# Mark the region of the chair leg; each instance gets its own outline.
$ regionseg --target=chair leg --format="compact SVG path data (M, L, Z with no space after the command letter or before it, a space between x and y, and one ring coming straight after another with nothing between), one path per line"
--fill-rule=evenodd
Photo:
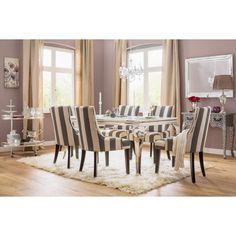
M155 152L155 144L153 144L152 147L153 151L152 149L153 155ZM154 154L153 162L155 165L156 161L155 156Z
M97 164L98 160L97 162L98 156L98 152L94 152L94 177L97 177Z
M97 152L97 165L99 162L99 152Z
M201 170L204 177L206 176L205 172L204 163L203 156L203 152L199 152L199 158Z
M55 150L54 161L53 163L55 164L57 160L58 154L60 149L60 145L56 144L55 146Z
M134 147L134 143L135 142L131 141L130 154L130 160L132 160Z
M151 141L150 146L150 157L152 157L153 144Z
M173 156L172 157L172 167L176 166L175 165L175 158L177 157Z
M130 174L130 149L126 149L124 150L125 154L125 160L126 174Z
M76 147L75 148L76 159L79 159L79 149L80 148Z
M171 159L170 152L168 150L167 152L167 156L170 161Z
M190 153L190 159L191 173L192 183L193 183L197 182L195 180L195 174L194 159L194 153Z
M70 169L70 163L71 153L71 149L69 145L68 147L68 159L67 168Z
M82 150L81 161L79 171L82 171L84 164L86 152L85 150Z
M109 151L106 151L105 154L105 162L106 166L109 166Z
M154 151L154 155L155 169L155 173L158 173L159 171L160 160L160 156L161 150L156 148L154 148L153 151Z
M62 145L59 145L59 151L62 151Z
M70 150L71 148L70 153L71 157L73 157L73 153L74 149L71 145Z

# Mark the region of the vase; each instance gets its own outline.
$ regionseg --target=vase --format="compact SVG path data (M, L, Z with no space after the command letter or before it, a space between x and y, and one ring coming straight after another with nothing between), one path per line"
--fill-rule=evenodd
M193 113L198 106L198 103L197 102L193 102L191 103L192 107L192 108Z

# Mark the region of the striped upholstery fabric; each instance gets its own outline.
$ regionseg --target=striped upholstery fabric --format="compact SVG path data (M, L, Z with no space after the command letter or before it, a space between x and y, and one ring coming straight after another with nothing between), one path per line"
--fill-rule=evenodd
M106 130L103 130L102 133L104 136L109 137L113 137L124 138L128 138L129 132L130 131L124 130L112 129L108 130L110 129Z
M205 145L208 130L210 118L211 108L209 107L205 107L201 108L197 108L195 112L194 119L194 120L188 132L187 137L187 142L186 151L187 153L202 152ZM173 136L172 138L168 138L163 140L159 140L155 142L155 146L160 149L165 149L169 151L172 151L173 143Z
M129 132L126 132L132 130L133 126L134 125L124 124L117 124L112 127L112 129L104 131L103 134L106 136L108 136L122 138L128 138L128 136ZM136 106L120 105L119 108L119 115L128 116L138 116L139 112L140 106Z
M72 114L72 110L70 106L59 106L57 107L51 107L50 110L53 123L54 131L56 142L56 144L66 146L79 146L79 140L78 136L72 127L71 123L70 118Z
M108 151L125 149L129 149L130 147L130 141L125 139L118 138L112 137L105 137L99 129L96 120L94 107L90 106L82 106L80 107L76 107L76 116L78 121L80 146L81 146L82 150L89 151L99 152L104 151Z
M138 116L140 108L140 106L134 106L124 105L120 105L119 108L119 115L126 116Z
M155 106L152 112L151 111L151 115L155 116L164 117L171 117L172 115L173 110L174 106ZM168 124L164 125L151 125L148 127L148 131L153 132L162 132L167 130L169 126Z

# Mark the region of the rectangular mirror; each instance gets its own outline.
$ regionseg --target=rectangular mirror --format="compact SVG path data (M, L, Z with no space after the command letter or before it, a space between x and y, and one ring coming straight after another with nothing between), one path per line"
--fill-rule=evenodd
M226 54L228 55L223 55L204 57L185 59L185 96L187 97L192 96L196 96L204 98L209 97L219 97L222 93L222 91L213 90L214 75L230 75L233 77L233 54ZM233 90L226 90L224 94L228 97L233 97Z

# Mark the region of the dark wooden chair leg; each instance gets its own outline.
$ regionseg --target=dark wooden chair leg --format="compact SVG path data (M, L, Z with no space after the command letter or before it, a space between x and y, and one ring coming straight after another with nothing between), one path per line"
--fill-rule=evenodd
M170 152L168 150L167 152L167 156L170 161L171 159Z
M109 166L109 152L107 150L105 153L105 162L106 166Z
M130 174L130 149L126 149L124 150L125 154L125 160L126 174Z
M175 165L175 158L177 157L173 156L172 157L172 167L176 166Z
M160 156L161 150L156 148L153 149L154 153L154 157L155 161L154 159L155 163L155 173L159 173L160 158Z
M58 154L60 149L60 145L56 144L55 146L55 150L54 161L53 163L55 164L57 160Z
M97 161L98 157L98 152L94 152L94 177L97 177L97 165L98 159Z
M194 153L190 153L190 159L191 173L192 183L195 183L196 182L195 178L195 174L194 159Z
M76 147L75 148L76 159L79 159L79 149L80 148Z
M71 145L70 150L70 154L72 158L73 154L74 149Z
M206 176L205 172L204 163L203 156L203 152L199 152L199 158L201 170L204 177Z
M130 152L130 160L132 160L134 147L134 142L133 141L129 142L131 143Z
M152 145L153 153L154 154L155 152L155 144ZM153 158L153 162L155 165L156 161L155 154Z
M83 169L85 158L86 152L87 151L83 150L82 149L81 160L79 171L82 171Z
M150 157L152 157L153 144L154 143L150 142Z
M68 159L67 168L70 169L70 163L71 153L71 149L69 145L68 147Z

